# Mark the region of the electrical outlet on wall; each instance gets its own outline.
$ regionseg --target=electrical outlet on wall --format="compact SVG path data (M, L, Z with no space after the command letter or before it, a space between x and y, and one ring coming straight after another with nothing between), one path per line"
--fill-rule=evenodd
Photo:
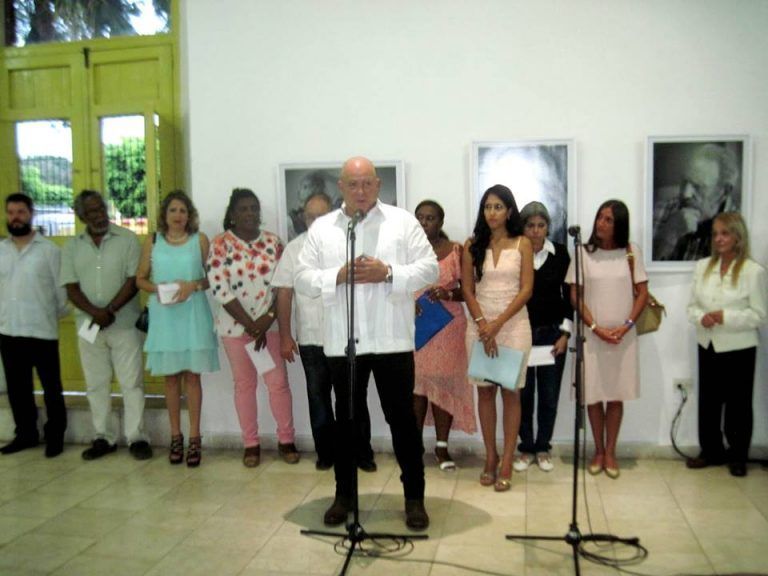
M673 380L673 387L675 391L684 391L690 393L692 389L692 380L687 378L677 378Z

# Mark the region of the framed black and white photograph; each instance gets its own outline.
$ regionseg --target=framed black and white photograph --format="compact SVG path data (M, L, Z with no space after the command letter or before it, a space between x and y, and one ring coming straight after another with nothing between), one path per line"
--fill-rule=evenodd
M502 184L510 188L520 211L530 201L539 201L546 206L551 218L549 236L552 241L567 244L567 230L570 220L576 220L575 159L574 144L572 140L534 140L528 141L494 142L473 142L473 191L471 198L469 230L471 234L478 212L480 200L485 190L496 184Z
M696 260L711 256L711 230L714 217L721 212L738 211L746 217L749 213L750 197L750 143L748 135L724 136L648 137L646 157L646 181L644 241L644 251L647 268L671 271L691 271Z
M316 193L324 192L332 199L334 209L340 207L343 201L337 185L343 162L291 164L281 164L278 171L279 205L279 235L287 243L306 230L303 218L303 208L306 200ZM402 161L373 161L378 177L381 181L379 198L382 202L404 208L406 204L404 167Z

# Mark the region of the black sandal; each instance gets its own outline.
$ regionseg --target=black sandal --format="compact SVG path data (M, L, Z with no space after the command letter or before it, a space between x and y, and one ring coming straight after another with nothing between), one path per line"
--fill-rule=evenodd
M175 465L180 464L184 458L184 438L182 433L171 437L169 456L169 463Z
M196 437L190 437L189 441L189 445L187 453L186 462L188 467L196 467L200 465L201 459L201 435Z

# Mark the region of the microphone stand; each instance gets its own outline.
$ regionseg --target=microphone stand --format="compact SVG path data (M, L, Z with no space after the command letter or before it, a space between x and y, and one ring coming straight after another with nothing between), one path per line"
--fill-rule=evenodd
M577 298L576 307L576 341L575 379L576 399L575 406L573 450L571 519L567 533L563 536L525 535L508 534L506 540L530 540L563 541L572 547L574 569L576 576L581 574L579 556L581 552L581 546L583 542L597 542L620 543L630 545L636 545L640 542L638 538L621 538L611 534L582 534L578 524L577 506L578 500L578 475L580 464L581 431L583 430L585 418L583 370L584 362L584 321L582 313L584 293L583 280L581 276L582 269L581 254L582 245L579 227L572 227L568 232L574 237L575 259L574 263Z
M356 224L363 218L356 215L349 223L347 233L347 239L349 250L349 256L347 260L347 293L349 306L348 323L348 341L346 351L348 367L348 378L350 391L348 408L350 427L353 432L352 445L356 445L354 441L359 433L356 423L355 397L356 391L356 341L354 332L355 320L355 273L354 262L355 258ZM342 537L342 542L349 542L345 561L340 572L340 576L345 575L356 548L362 549L362 543L366 540L378 540L387 539L399 542L427 539L428 535L401 535L390 533L367 533L360 522L358 479L358 473L357 466L352 466L351 479L353 520L346 525L346 534L322 530L301 530L300 534L307 535L334 536Z

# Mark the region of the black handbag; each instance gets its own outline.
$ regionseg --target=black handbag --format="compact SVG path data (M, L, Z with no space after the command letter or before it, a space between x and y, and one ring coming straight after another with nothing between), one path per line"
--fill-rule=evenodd
M140 331L146 333L148 332L149 324L149 309L146 305L141 312L135 323L135 327ZM152 237L152 243L155 244L156 240L156 231Z

